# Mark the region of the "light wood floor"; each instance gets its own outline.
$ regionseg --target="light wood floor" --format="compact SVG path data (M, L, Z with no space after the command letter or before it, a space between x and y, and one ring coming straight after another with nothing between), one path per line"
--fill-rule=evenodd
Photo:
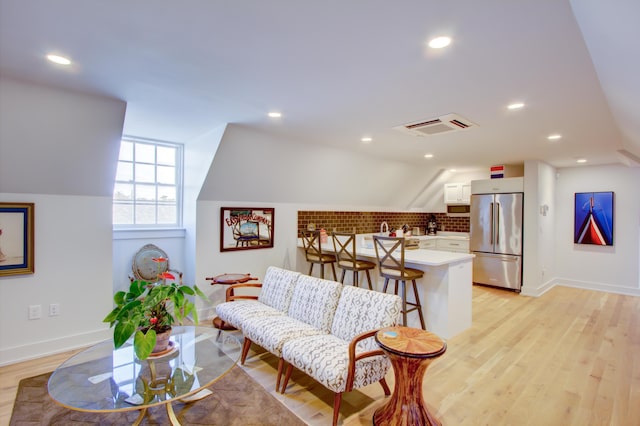
M499 290L475 286L473 292L473 327L447 342L448 351L431 365L424 379L424 396L428 407L446 425L589 425L640 426L640 298L570 288L556 287L540 298L530 298ZM320 385L298 372L294 372L285 396L274 392L277 360L255 346L243 368L276 397L310 425L331 425L333 395ZM51 371L72 352L0 368L0 424L8 424L19 379ZM375 384L344 395L340 420L344 426L370 425L373 411L386 401L380 386ZM391 371L386 378L393 389L394 379Z

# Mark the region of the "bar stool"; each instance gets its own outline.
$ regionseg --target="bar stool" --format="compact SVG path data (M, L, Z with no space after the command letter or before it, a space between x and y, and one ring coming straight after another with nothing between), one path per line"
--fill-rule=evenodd
M306 257L306 260L310 263L310 267L308 275L312 275L313 268L314 264L320 264L320 277L324 280L324 264L330 264L335 282L337 278L334 264L336 263L336 258L334 255L322 253L322 242L320 236L320 231L301 231L302 239Z
M426 330L423 314L416 283L416 279L423 277L424 272L420 270L405 267L405 239L402 237L386 237L373 235L374 244L380 275L385 278L384 284L382 292L386 293L388 285L390 279L395 281L395 289L394 293L398 296L398 287L400 282L401 289L403 325L407 326L407 313L413 311L417 310L422 328ZM407 302L406 281L412 281L412 287L414 295L414 302ZM407 305L412 307L407 309Z
M342 270L340 282L344 284L345 275L347 270L352 271L353 277L353 285L359 288L359 272L365 271L369 289L372 290L372 283L369 271L376 268L376 264L370 261L360 260L356 258L356 246L354 233L340 233L334 232L332 235L333 243L338 265Z

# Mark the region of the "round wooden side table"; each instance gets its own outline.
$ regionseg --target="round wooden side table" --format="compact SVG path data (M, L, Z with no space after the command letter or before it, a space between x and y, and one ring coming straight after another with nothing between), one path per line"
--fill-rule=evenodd
M225 285L229 285L233 284L242 283L252 280L256 280L259 278L251 277L250 273L245 274L235 273L226 273L212 277L208 277L204 279L210 280L212 285L220 284ZM213 326L218 329L225 330L235 330L235 328L228 324L224 324L220 318L216 316L213 320ZM231 296L233 296L233 292L231 292Z
M446 351L446 343L438 336L432 333L421 329L398 326L381 329L376 333L375 340L382 349L389 357L394 370L395 380L394 391L390 399L386 404L375 411L373 418L374 425L435 425L440 426L441 424L428 410L423 400L422 384L424 375L431 362Z

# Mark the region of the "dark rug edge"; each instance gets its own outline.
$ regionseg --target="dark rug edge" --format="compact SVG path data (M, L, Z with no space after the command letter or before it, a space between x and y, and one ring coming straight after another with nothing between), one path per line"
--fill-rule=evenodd
M73 419L74 424L103 425L119 424L125 416L133 422L138 415L138 411L94 413L75 411L61 406L51 399L46 389L48 378L53 372L49 372L22 379L17 386L9 422L9 426L34 425L47 425L60 424L60 417L69 417ZM258 392L262 398L269 400L281 412L276 416L276 420L270 421L265 415L264 405L260 407L260 416L246 417L247 404L237 407L238 414L233 417L232 421L225 421L224 423L210 422L205 419L194 421L180 419L183 425L212 425L216 424L235 425L279 425L283 424L304 426L309 424L293 412L282 402L256 381L242 368L236 364L228 373L206 388L212 390L215 394L201 400L190 403L173 402L173 408L179 418L184 416L183 410L188 414L189 409L197 406L197 404L205 405L211 402L215 395L220 395L220 391L224 390L226 383L236 375L244 376L244 380L254 387L253 391ZM42 419L23 419L15 417L16 409L19 405L25 403L19 399L22 391L24 393L25 383L35 380L42 380L44 385L42 405L49 403L62 414L55 415L53 420L44 415ZM145 418L141 424L148 425L164 424L166 417L164 406L157 406L149 409ZM96 417L96 421L88 422L83 421L82 417L87 415ZM106 417L120 416L119 420L112 422ZM216 401L220 405L224 405L224 401ZM41 412L47 411L41 408ZM283 419L287 423L282 423Z

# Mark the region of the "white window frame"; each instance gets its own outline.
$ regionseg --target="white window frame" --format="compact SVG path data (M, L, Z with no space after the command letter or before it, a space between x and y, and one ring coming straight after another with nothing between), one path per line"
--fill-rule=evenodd
M123 136L121 140L134 144L133 157L132 161L122 161L118 156L118 166L122 162L133 163L133 179L130 181L117 181L117 175L114 182L113 205L120 204L129 204L133 206L134 210L133 218L134 223L130 224L117 224L113 223L114 230L140 229L178 229L182 228L183 211L183 169L184 145L178 143L128 136ZM157 147L166 146L171 147L176 149L175 180L175 185L171 185L159 183L156 176L155 182L150 183L156 187L156 196L159 187L164 186L175 186L176 194L176 223L167 224L157 223L158 219L157 215L159 202L157 196L154 204L156 217L154 224L135 224L135 208L137 204L149 204L149 202L141 202L136 199L135 188L134 184L133 189L132 200L128 201L116 200L115 195L115 184L120 183L134 183L136 182L135 169L136 160L135 155L135 143L150 145ZM145 163L152 164L157 167L158 163L156 158L155 163Z

